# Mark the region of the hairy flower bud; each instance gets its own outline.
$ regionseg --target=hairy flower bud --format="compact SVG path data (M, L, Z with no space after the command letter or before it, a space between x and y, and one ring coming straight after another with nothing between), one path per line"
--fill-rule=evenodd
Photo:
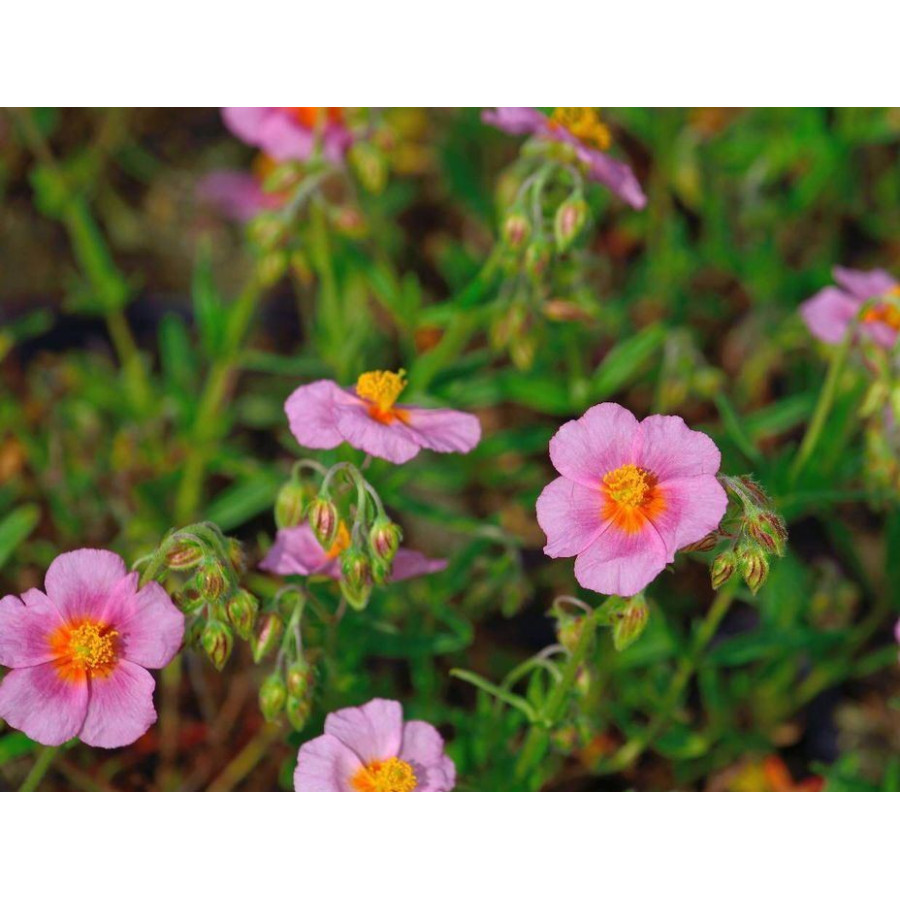
M175 571L182 571L191 569L197 566L204 558L204 549L196 539L189 537L174 539L166 555L166 564L169 569Z
M342 576L341 581L342 592L350 606L357 610L363 609L367 603L371 592L372 576L372 568L366 553L356 547L351 547L344 553L341 563Z
M277 529L283 529L295 527L302 523L305 516L310 490L308 486L299 481L292 480L285 483L280 489L276 499L274 514Z
M338 512L333 502L322 497L317 497L310 505L308 511L308 521L316 537L323 548L328 549L336 536L339 522Z
M721 539L721 535L717 531L713 531L700 540L681 548L681 552L705 552L714 549Z
M221 598L225 592L228 582L224 568L218 560L212 559L204 563L197 574L199 589L206 602L214 602Z
M204 628L201 637L201 644L207 656L216 668L221 671L231 655L233 647L233 636L230 628L225 624L216 620L208 620Z
M736 555L733 550L729 549L718 555L713 561L711 565L710 571L712 587L717 590L731 578L737 569L738 561Z
M373 144L363 141L357 141L351 148L347 156L349 162L363 186L371 193L378 194L383 190L387 180L387 161L383 152Z
M613 644L617 651L624 650L638 639L643 632L649 619L649 608L643 595L640 594L630 598L626 598L625 607L615 615L612 625Z
M240 589L231 596L226 603L226 612L229 620L239 637L246 640L251 637L256 621L259 605L257 598L247 591Z
M204 607L206 600L199 587L197 577L190 580L181 590L174 595L174 599L177 606L184 614L189 615L199 612Z
M284 710L287 698L287 691L284 680L278 672L273 672L262 683L259 693L259 703L260 709L266 721L272 722L278 718Z
M740 569L743 579L754 595L766 581L769 573L769 564L766 554L757 548L750 546L741 548L740 555Z
M289 722L295 730L300 731L304 728L309 718L312 708L311 698L307 696L300 698L289 694L287 698L285 711Z
M584 200L579 196L567 200L558 207L554 219L554 235L557 248L561 253L567 251L582 232L587 221L588 207Z
M534 281L541 281L550 261L550 250L549 245L546 241L538 239L534 241L527 247L525 255L525 268L528 274Z
M299 659L290 665L287 671L286 683L289 694L294 697L301 698L305 697L310 691L314 682L315 674L314 670L305 659Z
M229 561L236 572L241 573L246 572L246 555L241 542L233 538L229 538L227 542L227 551Z
M280 642L284 629L284 624L280 616L275 613L270 613L263 616L256 635L251 640L251 645L254 662L258 663L273 651Z
M527 217L518 212L512 212L505 219L502 230L504 241L513 249L517 250L524 246L531 234L531 225Z
M373 524L368 537L370 550L375 558L389 564L397 553L402 537L402 530L394 523L383 516L379 516Z

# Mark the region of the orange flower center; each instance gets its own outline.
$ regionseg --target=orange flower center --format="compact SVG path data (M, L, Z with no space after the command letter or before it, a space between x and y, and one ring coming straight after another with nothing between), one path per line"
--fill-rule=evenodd
M62 675L69 680L82 680L89 675L93 677L105 677L113 671L118 659L117 644L118 632L103 624L85 619L76 625L68 624L62 625L51 634L49 640L51 649L56 656L55 665Z
M892 303L880 303L865 312L862 319L866 323L877 323L885 325L895 331L900 332L900 309ZM896 288L889 293L892 295L899 293Z
M342 108L318 108L310 107L308 108L280 108L284 111L290 114L293 119L299 124L308 129L314 129L318 123L320 118L327 120L331 124L342 124Z
M417 785L417 780L412 767L409 763L396 757L391 757L383 761L374 762L359 769L351 779L351 785L354 791L363 792L409 792L414 791Z
M651 521L666 509L665 499L657 489L657 478L653 473L634 464L629 463L607 473L602 479L605 498L603 513L604 519L612 519L614 524L623 530L633 534L643 528L646 521Z
M351 535L345 523L341 521L338 526L336 534L331 545L326 554L329 559L333 559L337 557L347 549L351 543Z
M563 128L580 141L602 151L608 150L612 142L611 134L608 127L603 123L595 108L579 107L564 107L555 109L550 118L550 128Z
M398 420L403 422L407 421L408 415L404 410L394 410L394 404L407 383L405 377L405 370L400 369L397 373L383 370L376 370L364 373L359 376L356 386L357 395L368 402L370 416L383 424L391 424Z

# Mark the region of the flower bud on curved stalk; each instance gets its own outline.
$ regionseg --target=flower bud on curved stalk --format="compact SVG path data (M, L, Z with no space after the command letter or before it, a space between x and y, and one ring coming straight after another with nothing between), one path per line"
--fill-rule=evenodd
M525 244L529 238L531 233L531 225L527 217L519 212L512 212L505 219L502 230L504 239L510 248L517 250L521 249Z
M198 582L200 591L204 599L208 602L214 602L220 599L224 593L228 583L224 567L217 559L211 559L204 563L198 573Z
M557 248L560 253L568 250L583 231L587 220L588 208L582 197L578 196L567 200L557 208L554 220L554 235Z
M526 250L525 257L525 268L527 273L533 280L537 282L541 281L546 270L548 268L551 256L550 251L550 247L547 241L539 238L532 242Z
M769 564L765 552L753 546L747 546L739 549L740 569L743 579L754 595L766 581L769 573Z
M226 604L226 611L229 621L240 638L247 640L251 637L256 621L259 605L258 600L246 590L240 589L229 598Z
M277 495L274 512L276 527L282 529L296 527L304 521L309 495L309 487L301 482L292 480L284 484Z
M173 598L177 606L184 614L189 615L199 612L204 607L207 602L201 591L198 580L195 576L189 581L185 585L182 590L175 594Z
M284 681L278 672L273 672L262 683L259 693L259 705L264 718L269 722L275 721L284 711L288 694Z
M301 698L307 696L310 692L314 683L315 674L313 669L305 659L300 659L291 664L288 669L286 679L287 691L292 697Z
M195 539L186 537L173 541L166 555L166 566L172 571L182 571L192 569L198 565L204 558L204 549Z
M394 559L402 538L402 531L397 525L381 514L375 521L369 533L369 546L373 556L379 560L389 564Z
M630 598L625 598L625 607L614 616L612 630L614 647L618 651L624 650L639 638L643 632L649 620L649 608L643 594L639 594Z
M312 704L309 697L299 698L289 694L287 698L285 710L289 722L295 730L300 731L304 728L309 718L312 708Z
M275 613L269 613L263 617L257 634L251 640L251 645L254 662L258 663L277 648L284 631L284 624L280 616Z
M352 608L360 610L366 606L371 592L372 576L372 569L367 555L361 550L355 547L351 547L344 554L341 564L342 575L341 584L342 593Z
M324 549L329 549L337 533L339 521L338 511L333 502L322 497L317 497L310 505L308 512L308 521L316 537Z
M738 562L737 557L733 550L729 549L718 555L713 561L710 570L712 588L717 590L733 576L737 568Z
M230 657L233 647L233 636L230 628L223 623L216 620L209 620L204 627L201 638L201 644L206 654L217 670L222 670Z

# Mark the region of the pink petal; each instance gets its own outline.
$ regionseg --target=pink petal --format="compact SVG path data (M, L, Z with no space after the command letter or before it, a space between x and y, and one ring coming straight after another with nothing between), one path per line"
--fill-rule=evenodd
M860 301L852 295L834 287L826 287L818 292L800 306L800 314L812 334L817 338L828 344L840 344L844 338L847 328L856 315L860 307Z
M336 425L344 440L352 446L374 456L399 464L407 462L418 454L420 446L416 433L399 422L386 425L374 419L369 413L366 405L363 401L349 402L343 401L336 406Z
M104 616L105 621L119 632L123 658L146 668L161 668L168 664L180 648L184 630L184 616L176 607L162 586L152 581L137 591L138 573L132 572L120 581L110 596Z
M629 166L599 150L583 146L579 143L576 147L577 156L587 167L590 180L603 184L621 199L634 208L640 210L646 206L647 199L639 182Z
M604 499L598 484L588 487L560 476L546 486L538 498L536 507L538 523L548 538L544 551L546 555L553 557L565 557L576 556L594 541L610 524L602 518Z
M420 552L403 548L399 548L394 558L391 574L388 580L392 582L400 581L441 571L447 567L447 561L443 559L430 559Z
M331 449L338 446L344 439L335 424L336 394L340 389L333 381L321 380L297 388L288 398L284 405L291 432L301 446L317 449Z
M106 550L90 549L81 549L59 555L51 564L45 576L46 594L67 620L74 621L87 616L96 617L102 615L110 595L126 574L125 562L116 554Z
M455 784L455 767L452 760L444 754L444 741L437 729L427 722L414 720L406 723L404 727L400 757L412 765L417 779L416 792L428 792L451 791Z
M654 527L648 521L641 531L629 534L615 526L609 528L589 547L576 557L574 569L576 578L583 587L604 594L624 596L631 596L643 590L665 567L670 559L666 546Z
M469 413L446 409L426 409L410 407L398 407L406 412L408 416L407 424L418 442L423 446L437 452L447 452L467 453L477 445L481 437L481 426L477 417Z
M280 199L275 195L264 192L255 177L245 172L220 170L211 172L200 180L196 190L198 199L212 207L224 218L240 222L246 222L262 211L280 205Z
M64 623L55 605L40 590L30 589L20 597L9 595L0 600L0 665L13 668L39 665L55 659L48 642L49 636Z
M259 134L259 145L267 155L278 162L290 160L305 160L311 155L315 145L314 133L294 120L289 113L275 109L260 125Z
M275 108L261 107L257 108L222 108L221 112L223 120L227 128L239 139L252 146L259 146L259 137L263 124L275 113Z
M373 699L363 706L346 708L328 715L325 722L325 733L336 738L356 753L365 765L382 760L399 755L402 733L402 706L395 700Z
M484 110L481 115L482 121L507 133L515 135L534 133L542 128L546 123L546 116L535 108L529 107L500 107Z
M880 297L893 289L898 282L885 270L879 269L864 271L835 266L832 271L835 280L839 286L853 295L859 300L863 302L871 298Z
M76 736L84 723L88 702L88 680L71 681L61 677L53 662L26 668L14 669L7 673L0 686L0 716L9 725L22 731L33 740L49 746L57 746Z
M301 575L306 576L320 572L332 562L313 533L311 526L307 522L295 527L278 530L274 545L259 565L261 569L280 575Z
M645 418L640 425L640 437L634 463L652 472L660 482L675 478L717 474L721 463L721 454L713 441L704 433L690 429L680 417L655 415Z
M114 748L129 745L142 736L157 719L153 701L155 682L151 674L140 666L126 660L119 660L115 668L108 676L91 678L89 684L89 699L86 716L78 737L85 743L99 748Z
M665 510L654 517L653 523L666 545L670 562L674 556L675 551L689 544L700 540L719 526L729 501L725 491L715 476L705 475L700 477L678 478L661 483L658 488L665 501Z
M338 792L351 791L350 780L364 765L354 752L337 738L328 733L303 744L300 748L294 775L294 789L298 792Z
M618 404L606 402L592 407L579 419L568 422L561 427L550 441L550 456L554 466L560 474L587 487L596 487L604 475L624 464L633 461L632 446L638 434L638 422L631 412Z

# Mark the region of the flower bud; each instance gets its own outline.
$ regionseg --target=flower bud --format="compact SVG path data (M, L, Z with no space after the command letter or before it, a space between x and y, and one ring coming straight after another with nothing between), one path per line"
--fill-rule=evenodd
M188 621L184 639L185 645L194 649L200 649L202 646L202 634L206 623L203 618L191 618Z
M173 541L166 555L166 564L169 569L175 571L189 570L197 566L204 559L204 551L202 545L193 538L185 537Z
M257 634L251 640L251 645L254 662L258 663L273 651L280 642L284 629L284 624L281 618L275 613L270 613L263 617Z
M226 604L226 611L229 621L240 638L248 640L253 633L259 607L258 599L246 590L240 589L229 598Z
M534 281L541 281L550 261L550 251L548 243L544 240L538 239L529 244L525 254L525 268L528 274Z
M263 681L259 693L259 703L260 709L266 721L271 722L277 719L284 710L287 698L287 691L284 681L278 672L273 672Z
M287 671L286 684L287 682L287 690L291 696L299 698L305 697L310 691L313 685L315 675L314 670L305 659L300 659L291 664Z
M531 230L531 225L527 217L518 212L512 212L505 219L502 230L504 239L511 248L517 250L524 246L530 236Z
M222 597L228 584L225 571L221 563L214 558L204 563L197 575L200 593L207 602L214 602Z
M300 731L304 728L309 718L312 708L311 698L307 697L299 698L289 694L287 698L285 711L289 722L295 730Z
M201 636L201 644L207 656L216 668L221 671L230 657L233 647L233 636L230 628L220 621L212 619L206 623Z
M377 194L383 190L387 180L387 163L384 153L372 144L362 141L357 141L348 153L348 160L360 181L370 193Z
M394 559L402 538L402 530L394 523L383 516L379 516L373 524L368 537L370 550L375 558L386 563L390 563Z
M356 547L351 547L344 553L341 563L342 576L341 583L342 590L348 602L353 608L358 610L364 608L368 600L371 589L372 577L372 569L367 554Z
M584 229L588 213L588 206L580 196L567 200L558 207L554 219L554 235L557 248L561 253L568 250Z
M711 581L713 589L717 590L731 578L736 571L738 561L736 555L733 550L729 549L718 555L713 561L710 569Z
M554 614L557 619L557 637L560 644L569 652L573 652L580 638L584 622L584 615L572 615L564 607L555 607Z
M246 571L246 555L241 542L233 538L227 539L227 550L229 562L237 573L242 573Z
M754 595L766 581L769 573L769 564L766 554L757 548L750 546L742 548L740 555L740 569L743 579Z
M274 514L277 529L284 529L298 526L303 522L309 497L310 490L308 486L299 481L292 480L285 483L280 489L276 499Z
M370 598L372 587L371 583L364 583L357 585L352 585L343 578L340 582L340 587L342 595L351 608L357 611L362 611L367 605Z
M184 587L181 591L177 592L174 596L175 603L184 614L189 615L199 612L205 604L206 600L199 589L196 577L192 578Z
M322 548L328 549L336 536L339 522L338 512L333 502L321 497L316 497L309 506L308 515L308 521Z
M624 650L638 639L643 632L649 619L649 608L643 595L640 594L626 599L624 609L617 613L613 621L612 630L614 648L618 651Z
M286 227L282 216L273 213L265 213L255 217L248 226L248 233L251 241L260 247L269 250L274 248L281 243L286 234Z
M700 540L681 548L681 552L705 552L714 549L721 539L721 535L717 531L713 531Z

